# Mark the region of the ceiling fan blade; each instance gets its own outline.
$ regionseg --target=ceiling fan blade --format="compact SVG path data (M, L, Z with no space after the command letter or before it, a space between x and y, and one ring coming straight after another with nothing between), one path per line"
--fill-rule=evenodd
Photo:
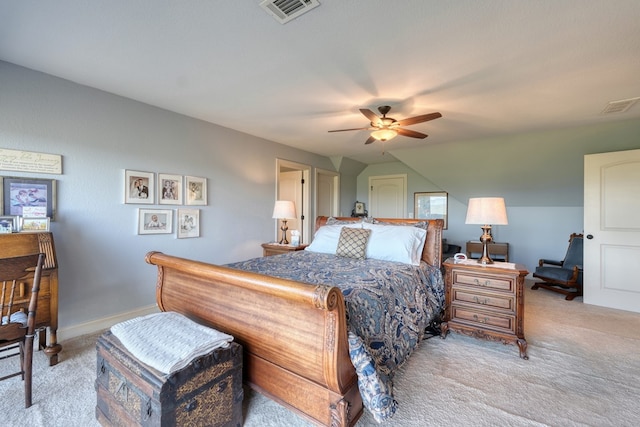
M361 130L365 130L370 128L368 127L362 127L360 128L342 129L334 130L330 130L327 132L337 132L348 131Z
M438 112L422 115L410 118L399 120L398 123L401 126L405 126L424 122L436 119L442 117L442 114Z
M370 120L373 125L376 126L381 124L381 121L379 117L372 111L368 109L360 109L359 111L366 117Z
M372 143L377 140L372 136L371 136L365 141L365 145L367 145Z
M425 139L428 135L418 132L411 130L399 128L394 129L396 130L399 135L415 138Z

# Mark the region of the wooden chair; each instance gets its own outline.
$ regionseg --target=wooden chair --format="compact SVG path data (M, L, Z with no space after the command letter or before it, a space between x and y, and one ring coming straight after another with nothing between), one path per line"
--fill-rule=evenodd
M41 273L45 255L41 253L37 254L6 258L0 258L0 351L0 360L20 355L20 370L1 377L1 381L21 374L25 387L25 408L29 408L32 404L32 363L36 317L37 300L40 286ZM24 296L30 293L26 283L32 279L30 294L27 305Z
M534 289L542 288L566 295L565 300L572 300L577 296L583 296L583 234L572 233L569 239L569 247L563 261L559 261L544 259L539 259L539 264L532 276L543 280L541 282L537 282L531 287Z

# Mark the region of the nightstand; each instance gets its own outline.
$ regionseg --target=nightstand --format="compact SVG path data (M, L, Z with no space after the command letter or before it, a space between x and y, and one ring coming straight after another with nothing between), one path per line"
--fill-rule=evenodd
M263 256L269 256L281 254L294 251L304 250L308 245L304 244L298 246L286 245L275 243L262 243L263 251Z
M497 262L489 265L480 265L474 260L465 260L455 264L451 259L444 262L446 291L445 298L445 312L444 321L441 326L441 337L445 339L449 329L476 338L518 345L521 358L527 359L527 343L524 336L524 295L523 291L524 279L528 272L523 265Z

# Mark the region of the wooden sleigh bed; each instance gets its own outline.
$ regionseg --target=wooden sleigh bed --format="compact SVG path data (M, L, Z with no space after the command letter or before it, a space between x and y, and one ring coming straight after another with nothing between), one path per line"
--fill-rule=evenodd
M348 326L343 294L339 288L325 285L315 285L176 257L157 252L148 252L145 262L158 266L156 292L157 304L161 310L180 312L201 323L231 334L244 348L244 380L252 388L319 425L334 426L353 426L362 414L363 408L356 372L349 355ZM429 220L422 257L427 264L440 268L443 220ZM384 219L385 223L412 224L425 220L400 219ZM317 217L316 230L327 223L327 217ZM341 221L362 221L358 218L337 218Z

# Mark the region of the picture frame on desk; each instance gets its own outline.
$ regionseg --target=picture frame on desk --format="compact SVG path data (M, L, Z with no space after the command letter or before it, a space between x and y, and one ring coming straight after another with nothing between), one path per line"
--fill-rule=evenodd
M21 232L44 232L49 231L50 227L50 218L43 218L39 217L35 218L28 218L22 217L22 223Z
M20 231L21 227L22 217L10 215L11 216L0 216L0 228L0 232L8 233L9 232L16 232ZM11 228L11 231L8 231L9 227ZM5 230L1 230L3 228Z
M416 192L414 195L414 218L419 219L444 219L444 230L448 229L448 192Z
M1 188L2 206L0 215L13 216L23 216L23 207L42 207L46 208L46 216L53 221L55 217L56 209L56 179L48 179L21 177L10 177L4 176L0 178L2 182Z

